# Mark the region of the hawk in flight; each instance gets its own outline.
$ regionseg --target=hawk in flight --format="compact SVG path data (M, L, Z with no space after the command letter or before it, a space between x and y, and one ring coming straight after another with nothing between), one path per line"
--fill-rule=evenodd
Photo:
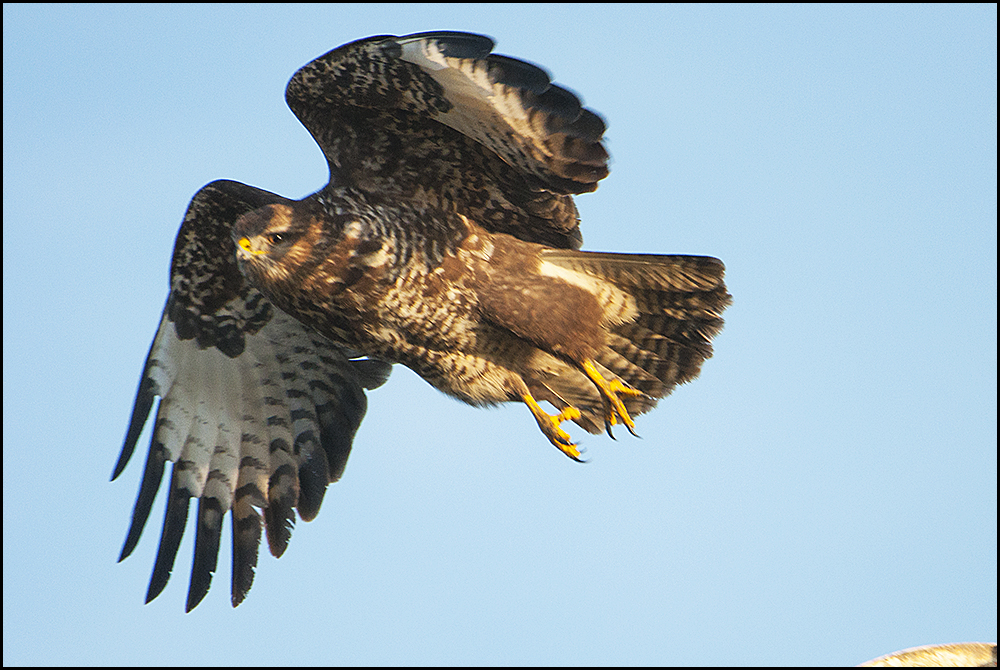
M198 500L194 559L187 603L189 612L206 595L216 564L223 516L232 513L232 604L240 604L252 584L262 526L274 556L284 552L295 517L314 519L328 484L340 478L366 405L365 391L385 382L392 362L407 365L437 389L476 406L512 401L524 403L548 441L574 460L581 454L562 425L568 421L593 434L620 424L634 433L633 417L649 410L676 386L697 376L729 302L720 261L709 257L584 252L573 195L594 191L608 172L603 120L535 65L493 53L489 37L455 31L366 38L335 49L297 70L286 89L286 102L319 145L329 163L330 181L322 190L298 202L230 180L210 183L193 196L175 244L167 303L141 378L115 479L129 460L157 395L159 400L146 467L121 560L134 550L168 462L173 462L164 525L146 602L157 596L168 582L193 497Z

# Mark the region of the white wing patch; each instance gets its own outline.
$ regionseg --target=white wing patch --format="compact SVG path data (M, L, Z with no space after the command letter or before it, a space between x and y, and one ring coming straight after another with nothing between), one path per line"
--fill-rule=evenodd
M582 271L566 268L549 261L543 260L539 264L539 271L541 275L558 279L579 287L596 296L604 309L602 320L603 325L617 325L631 321L637 316L638 310L634 297L617 287L611 282Z
M121 559L129 555L137 543L159 485L164 462L174 462L165 525L147 603L166 586L183 529L189 497L199 499L195 559L188 599L188 611L198 604L210 585L223 517L233 511L234 555L233 604L241 602L252 582L262 522L266 529L271 553L281 555L287 544L297 505L301 519L310 520L317 514L325 485L340 477L353 434L364 412L364 388L375 388L387 378L389 364L369 360L351 361L332 343L307 331L292 318L278 310L256 334L245 334L245 348L239 356L228 357L215 347L199 348L193 340L181 340L165 311L147 361L144 379L152 395L159 396L147 469ZM330 462L321 439L333 426L348 433L336 438L346 441ZM124 467L137 436L127 442L115 474ZM144 389L141 382L136 412Z
M481 59L465 59L445 56L434 39L419 38L410 40L399 39L403 54L401 59L419 66L434 78L446 90L448 100L454 104L451 110L435 117L440 121L474 139L502 156L509 151L506 141L510 134L497 131L506 126L512 133L529 137L544 137L544 130L532 127L528 111L522 102L519 90L490 81L488 61ZM523 148L532 150L533 158L540 161L552 154L543 150L540 144L526 144Z
M395 40L401 49L400 59L418 66L440 84L452 106L450 110L433 114L436 120L474 139L513 165L520 164L525 157L575 182L574 190L588 191L596 188L596 181L606 175L607 154L602 147L592 144L599 141L604 128L603 122L592 112L583 109L576 95L552 83L547 71L530 63L494 54L486 58L464 58L445 55L438 37L418 34ZM509 85L498 79L509 75L517 80L517 85Z

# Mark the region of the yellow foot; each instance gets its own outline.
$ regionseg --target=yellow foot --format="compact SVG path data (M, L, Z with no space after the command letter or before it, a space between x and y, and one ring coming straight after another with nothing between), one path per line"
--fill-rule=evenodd
M561 423L568 420L574 420L581 417L580 410L571 406L564 409L557 415L553 416L544 411L530 394L522 394L522 399L534 416L541 430L551 443L575 461L582 462L581 453L576 444L571 441L569 434L560 427Z
M581 367L584 372L597 388L605 403L605 427L609 436L614 437L610 428L620 422L625 425L631 434L637 436L634 427L634 422L618 394L635 397L644 395L641 391L627 386L617 379L610 381L606 380L596 368L593 361L585 360Z

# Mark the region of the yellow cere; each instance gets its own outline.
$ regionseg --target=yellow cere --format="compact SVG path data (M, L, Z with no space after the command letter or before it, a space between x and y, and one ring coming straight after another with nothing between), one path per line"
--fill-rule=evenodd
M243 236L238 242L238 246L244 251L251 254L257 255L267 253L263 250L254 250L249 239Z

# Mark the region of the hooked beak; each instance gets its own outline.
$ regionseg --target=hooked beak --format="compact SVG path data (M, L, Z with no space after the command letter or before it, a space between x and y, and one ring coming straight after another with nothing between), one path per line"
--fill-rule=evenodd
M237 242L238 247L246 254L251 255L258 255L265 254L267 251L260 249L254 249L249 238L245 237L241 237Z

